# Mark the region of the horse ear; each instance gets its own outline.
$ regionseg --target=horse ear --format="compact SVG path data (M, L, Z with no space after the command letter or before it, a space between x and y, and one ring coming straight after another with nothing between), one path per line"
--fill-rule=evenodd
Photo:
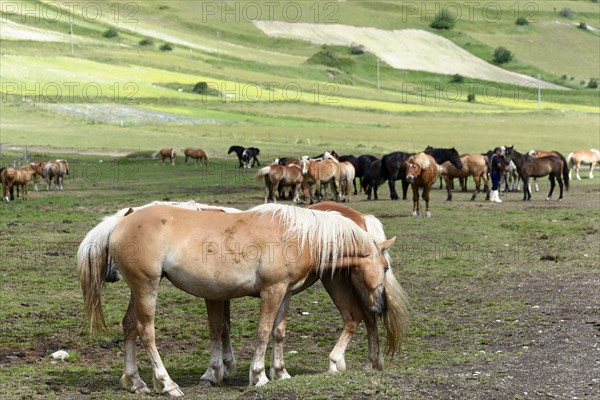
M379 247L381 250L382 251L388 250L394 243L396 239L395 235L394 237L383 242L379 243Z

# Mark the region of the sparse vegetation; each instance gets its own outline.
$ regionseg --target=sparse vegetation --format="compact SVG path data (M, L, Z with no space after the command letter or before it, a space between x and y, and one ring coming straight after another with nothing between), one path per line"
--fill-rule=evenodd
M139 44L141 46L152 46L154 45L154 41L150 38L145 38L141 40L140 39Z
M578 24L578 28L584 30L588 31L588 27L586 23L585 22L581 22Z
M560 10L559 15L566 18L570 18L574 15L574 11L571 9L566 7Z
M520 17L516 19L515 24L519 26L524 26L529 24L529 21L524 17Z
M350 72L355 64L354 60L350 58L341 56L332 48L328 46L323 46L323 48L317 53L310 57L307 61L308 64L322 65L338 69L345 72Z
M444 9L437 14L434 20L430 25L430 27L435 29L442 30L451 30L455 25L455 19L447 9Z
M355 55L361 55L365 53L365 49L363 45L353 43L352 45L351 43L349 50L350 54Z
M102 36L106 38L115 38L119 36L119 34L117 30L113 28L111 28L103 32Z
M165 52L174 50L173 49L173 45L170 43L164 43L159 46L159 50Z
M495 49L493 56L493 62L497 64L504 64L509 62L513 60L513 54L507 49L503 47L499 47Z
M586 87L590 89L594 89L598 88L598 80L593 78L589 80Z
M467 95L467 101L471 103L475 102L476 98L476 95L472 93Z
M452 76L451 81L453 83L463 83L465 79L463 78L465 77L459 74L456 74Z

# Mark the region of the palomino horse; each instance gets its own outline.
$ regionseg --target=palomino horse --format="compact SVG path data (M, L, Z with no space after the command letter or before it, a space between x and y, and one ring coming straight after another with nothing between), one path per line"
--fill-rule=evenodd
M488 165L484 156L480 154L465 154L460 157L462 164L462 168L458 169L452 163L448 161L442 164L444 172L442 174L445 181L447 192L447 201L452 201L452 180L455 178L462 178L464 179L472 176L474 180L476 188L472 195L471 200L474 201L480 190L481 179L484 183L484 188L489 197Z
M441 168L432 157L424 153L419 153L411 157L410 156L406 162L407 166L406 179L411 185L413 193L413 216L418 216L420 212L419 195L419 187L423 187L423 196L426 203L426 208L425 215L430 218L431 214L429 207L430 193L433 184L435 183L441 172Z
M176 150L173 148L161 148L156 154L155 152L155 157L160 157L162 162L162 164L164 164L166 159L169 159L169 162L173 165L175 165L176 154Z
M349 161L339 162L340 176L340 184L341 200L351 202L352 198L352 192L353 188L352 186L354 181L355 175L355 169L353 165Z
M265 188L265 203L268 202L270 196L276 204L277 200L277 191L284 187L292 187L293 201L295 204L299 198L299 191L304 179L302 173L301 167L293 163L288 166L282 165L272 165L264 167L257 172L256 177L257 181L264 176Z
M345 371L346 367L344 352L360 323L364 319L367 330L368 346L368 359L366 367L383 370L384 364L383 355L380 351L377 324L377 315L368 310L361 296L360 281L354 282L349 274L338 271L332 275L324 274L320 278L325 288L344 319L343 331L329 357L329 372ZM389 268L385 275L385 285L386 307L383 316L387 339L386 354L394 354L400 347L408 326L408 313L406 307L407 300L406 295L393 274L389 254L385 251ZM380 241L386 241L386 236L380 221L372 215L366 215L341 204L326 201L308 207L323 211L334 211L350 219L360 227L374 235ZM224 376L233 374L235 370L235 359L231 345L230 335L230 301L225 301L224 330L222 340L222 355L225 371ZM240 212L240 210L229 208L211 206L190 201L185 203L169 202L156 202L140 207L122 209L115 216L125 216L134 211L153 205L159 204L195 210L226 212ZM274 348L273 364L271 368L271 379L277 379L289 376L285 370L282 345L283 341L275 338L285 336L283 324L281 330L273 330L275 344L280 344ZM311 286L319 279L319 274L313 273L300 288L294 290L292 294L297 294ZM214 371L209 367L202 379L212 384L218 383ZM118 271L112 263L107 274L107 281L113 282L118 280ZM358 289L353 288L356 283Z
M310 274L345 269L357 274L352 278L366 289L362 296L369 311L379 314L385 310L384 284L387 262L384 252L392 246L395 238L381 242L348 219L338 214L267 203L242 213L221 213L194 211L159 205L144 208L125 217L108 217L88 233L78 249L78 276L84 296L84 311L92 332L104 328L104 319L100 299L100 289L105 281L110 264L115 264L131 291L130 303L123 321L125 365L121 383L133 392L149 392L148 388L139 375L136 358L136 339L139 335L149 355L153 369L153 381L156 391L179 397L182 392L166 371L155 344L154 317L159 284L162 277L169 279L177 288L206 300L212 348L210 367L219 378L224 374L221 339L224 327L225 301L239 297L252 296L261 297L257 347L249 372L250 383L260 387L268 382L264 365L265 352L273 326L279 327L287 312L291 290L303 284Z
M185 156L185 164L188 165L188 158L191 158L195 160L196 165L199 165L199 161L200 159L204 161L205 166L208 166L209 161L206 153L203 149L199 148L186 148L183 152Z
M576 179L581 180L579 173L580 168L581 164L590 164L589 179L593 179L593 172L597 163L600 161L600 151L595 149L591 149L588 151L583 150L569 153L566 159L569 169L569 178L571 178L571 172L574 165L576 173Z
M310 204L313 204L313 195L310 186L313 182L316 186L317 200L321 197L321 184L329 183L334 193L334 199L339 202L340 184L340 174L339 161L332 159L327 159L320 161L310 159L308 156L303 156L300 161L302 171L305 181L305 185L308 190L308 196L310 199Z
M43 168L43 176L45 177L47 185L47 190L50 190L52 181L54 180L55 186L55 190L63 190L63 183L65 175L69 175L70 169L69 165L67 160L61 159L58 159L47 162Z
M529 177L538 178L548 176L551 184L551 188L546 200L550 200L555 186L555 180L558 180L560 191L558 200L561 201L563 197L563 178L566 191L569 187L569 171L566 160L558 153L555 155L550 155L539 157L533 157L527 154L523 154L514 149L514 146L506 146L505 155L507 161L513 161L523 182L524 195L523 200L527 201L531 200L531 191L529 185Z
M4 169L1 174L1 178L3 189L3 200L10 201L9 194L10 189L14 186L16 187L21 186L22 188L22 199L27 201L28 195L28 183L35 171L30 168L25 168L17 169L10 167Z

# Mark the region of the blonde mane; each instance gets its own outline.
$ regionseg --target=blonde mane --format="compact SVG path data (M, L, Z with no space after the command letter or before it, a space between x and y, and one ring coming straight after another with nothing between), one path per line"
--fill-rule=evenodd
M322 274L330 262L334 274L338 260L345 254L356 254L357 251L361 251L365 254L376 254L380 252L376 238L370 233L361 229L352 221L337 212L315 210L276 204L265 204L251 208L248 212L254 212L260 215L270 215L274 218L278 218L285 229L283 239L285 241L297 238L301 247L307 243L316 247L311 249L311 254L315 257L317 273Z
M431 163L430 159L427 154L426 154L422 152L413 156L414 161L412 162L419 164L422 169L428 169Z
M234 208L227 207L223 207L208 205L200 203L196 203L194 200L190 200L186 202L164 201L154 201L150 203L140 206L136 207L130 207L119 210L114 216L124 216L128 213L130 209L134 211L144 208L156 205L163 205L186 209L199 211L204 210L217 210L229 213L238 213L242 211Z

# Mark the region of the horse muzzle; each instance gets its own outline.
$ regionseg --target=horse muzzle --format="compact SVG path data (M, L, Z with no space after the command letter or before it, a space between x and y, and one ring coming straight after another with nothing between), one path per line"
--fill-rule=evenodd
M380 287L378 288L377 288L374 294L373 303L369 309L372 312L376 314L380 314L385 311L386 307L387 307L386 300L385 292L383 288L384 287Z
M412 184L414 181L416 177L417 176L412 175L408 175L407 174L406 179L407 182Z

